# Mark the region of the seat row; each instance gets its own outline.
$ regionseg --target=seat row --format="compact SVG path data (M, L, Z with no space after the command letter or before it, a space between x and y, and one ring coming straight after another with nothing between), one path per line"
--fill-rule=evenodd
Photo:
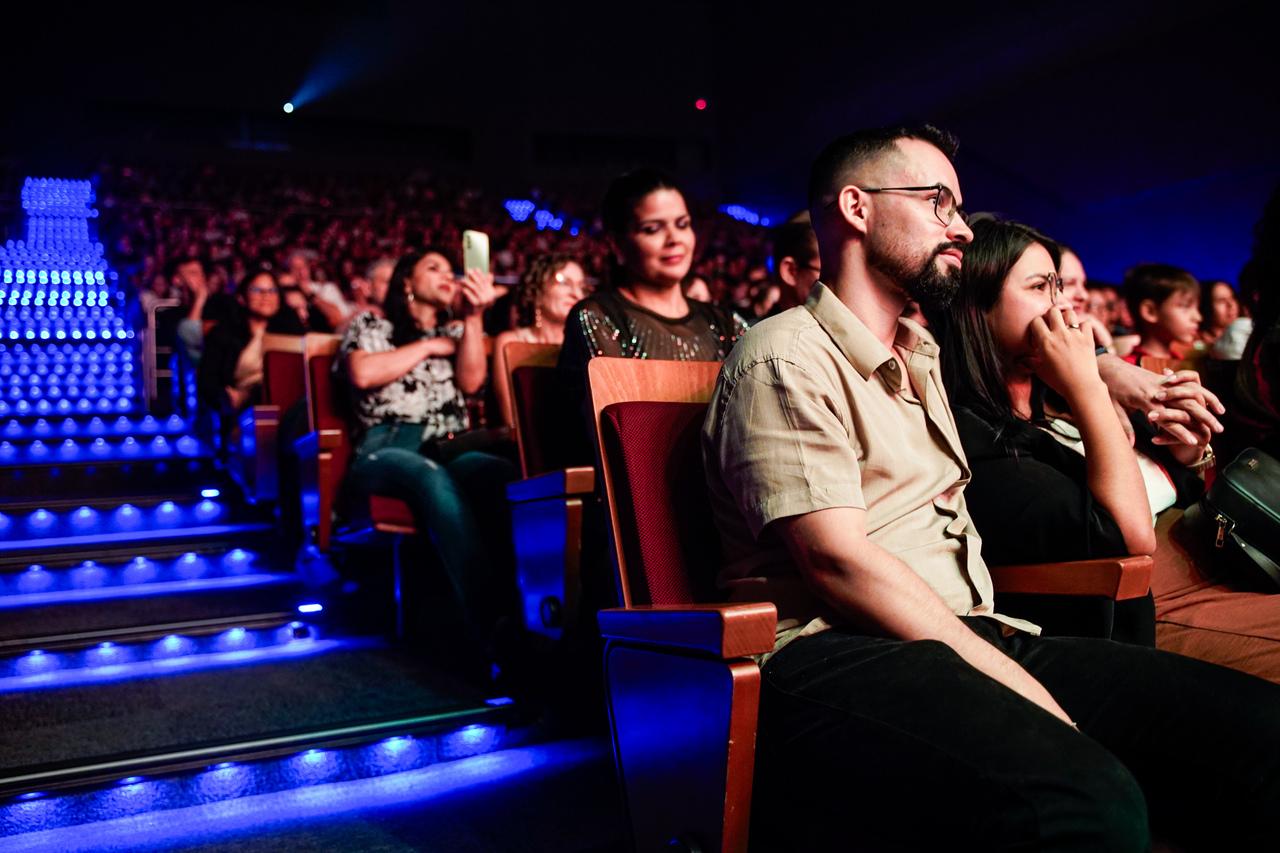
M777 610L769 603L724 604L712 584L720 556L703 475L698 436L719 364L598 358L588 369L597 468L608 521L613 577L619 606L599 612L611 732L636 849L746 850L761 672L752 658L773 649ZM595 497L596 468L563 466L564 432L580 413L565 409L556 371L557 346L512 342L502 352L512 397L513 425L523 478L508 487L524 628L557 641L574 619L580 586L584 509ZM337 338L313 334L302 337L268 336L264 344L264 402L242 413L238 452L231 457L234 474L256 500L275 500L280 493L276 464L281 414L302 400L309 429L294 445L301 463L304 518L321 550L333 540L332 511L352 450L332 379ZM991 568L997 594L1095 597L1117 601L1145 596L1150 584L1151 558L1134 557ZM408 506L392 496L374 495L368 508L371 527L400 538L419 534Z

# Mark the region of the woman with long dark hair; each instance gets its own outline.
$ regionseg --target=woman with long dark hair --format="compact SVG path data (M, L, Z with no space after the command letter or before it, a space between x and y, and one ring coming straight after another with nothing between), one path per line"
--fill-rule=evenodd
M487 375L481 314L493 301L493 276L473 269L459 282L449 257L439 249L429 248L405 254L396 265L389 283L382 317L369 311L354 318L340 346L340 365L351 387L357 430L355 456L346 485L358 494L390 494L408 502L420 529L428 531L473 640L485 638L503 606L492 580L511 559L505 512L504 485L516 475L508 460L473 450L445 460L438 443L470 428L463 394L479 390ZM461 291L461 322L445 324L443 315Z
M291 310L282 310L281 292L275 277L269 270L260 269L246 274L237 288L235 309L211 330L205 341L203 355L198 368L197 389L202 403L211 410L229 413L238 411L253 403L259 396L263 374L263 340L266 333L289 334L302 334L304 330Z
M602 222L613 254L607 286L580 302L568 318L560 363L575 399L584 400L586 362L598 356L688 361L722 361L747 326L741 318L714 305L686 298L681 286L693 262L697 239L684 194L671 177L647 167L624 174L612 182L602 202Z
M1060 251L1052 240L1023 224L978 216L970 223L975 237L965 252L961 287L950 309L933 324L940 342L943 378L972 475L964 496L983 543L983 557L994 564L1071 560L1156 553L1152 585L1154 597L1116 606L1116 638L1146 642L1280 681L1280 606L1211 583L1205 574L1191 584L1185 550L1170 542L1167 533L1185 507L1203 492L1199 472L1214 459L1207 446L1153 444L1154 429L1138 429L1136 453L1118 420L1107 389L1099 378L1092 333L1062 296L1057 275ZM1242 641L1251 648L1248 655L1239 654Z

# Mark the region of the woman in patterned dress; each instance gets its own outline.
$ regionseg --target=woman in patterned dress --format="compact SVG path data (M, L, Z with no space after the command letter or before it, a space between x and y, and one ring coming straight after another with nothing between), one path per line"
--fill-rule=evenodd
M481 314L494 300L493 275L472 269L459 281L447 254L435 248L407 253L396 265L389 282L383 317L368 311L353 318L340 347L340 366L350 385L357 436L347 487L360 495L383 494L401 498L411 506L418 528L428 532L456 599L468 640L484 641L505 604L494 580L510 574L509 526L505 514L505 485L517 474L508 459L470 450L443 462L436 459L438 442L470 428L463 394L478 391L487 377ZM443 325L439 319L461 292L461 321Z

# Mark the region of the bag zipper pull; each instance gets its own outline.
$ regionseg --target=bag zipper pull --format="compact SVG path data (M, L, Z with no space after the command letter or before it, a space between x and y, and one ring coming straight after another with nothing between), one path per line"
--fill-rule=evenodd
M1215 542L1215 547L1220 549L1224 547L1226 536L1231 532L1234 527L1234 523L1230 518L1220 513L1216 515L1215 520L1218 526Z

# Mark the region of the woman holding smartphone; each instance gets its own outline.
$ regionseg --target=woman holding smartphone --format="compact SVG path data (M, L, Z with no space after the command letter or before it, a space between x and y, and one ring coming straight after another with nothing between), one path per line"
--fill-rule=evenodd
M430 248L408 253L397 262L388 285L383 317L369 311L354 318L340 346L340 366L350 385L357 430L354 458L347 483L359 495L384 494L402 498L410 505L418 528L429 532L470 637L483 640L506 602L498 600L494 579L511 560L504 487L517 473L508 460L474 450L440 462L438 443L470 428L464 395L479 390L487 377L481 314L493 301L493 276L486 271L471 270L459 281L445 252ZM441 314L461 293L460 323L441 324Z

